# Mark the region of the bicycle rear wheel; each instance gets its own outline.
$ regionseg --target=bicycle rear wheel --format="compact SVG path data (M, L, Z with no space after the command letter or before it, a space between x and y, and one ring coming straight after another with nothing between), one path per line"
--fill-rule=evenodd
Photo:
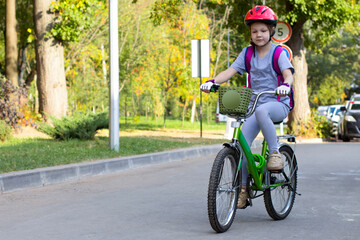
M275 220L280 220L284 219L288 216L292 209L295 200L297 184L297 164L296 159L294 153L292 149L289 145L284 145L280 147L279 151L284 157L284 167L283 172L279 173L271 173L270 178L270 184L279 186L268 188L264 193L264 200L266 209L269 215Z
M226 147L220 151L214 161L210 176L208 190L208 215L211 226L214 230L219 233L227 231L230 227L235 216L239 187L239 176L236 178L239 157L235 150Z

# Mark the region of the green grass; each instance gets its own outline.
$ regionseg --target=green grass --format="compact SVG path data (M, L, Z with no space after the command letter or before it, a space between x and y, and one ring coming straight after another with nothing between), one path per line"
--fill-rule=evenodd
M96 137L95 140L82 141L80 140L58 141L49 139L31 138L25 139L12 139L2 143L0 141L0 173L32 169L73 163L126 156L139 154L150 153L179 148L190 147L200 145L222 143L224 140L193 138L174 138L122 137L120 139L120 151L116 152L109 149L109 139L106 137Z

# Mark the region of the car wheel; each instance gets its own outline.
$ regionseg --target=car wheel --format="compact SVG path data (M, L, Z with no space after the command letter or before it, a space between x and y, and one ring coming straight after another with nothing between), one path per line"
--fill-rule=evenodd
M337 131L337 140L342 140L341 132L340 125L339 123Z
M342 140L342 137L340 133L339 132L337 136L338 140Z
M345 136L342 137L343 142L350 142L351 139L349 137Z

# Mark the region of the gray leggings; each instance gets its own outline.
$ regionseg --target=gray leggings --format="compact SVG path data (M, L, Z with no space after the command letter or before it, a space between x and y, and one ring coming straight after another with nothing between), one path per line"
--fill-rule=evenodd
M284 104L280 102L267 102L257 107L254 114L247 119L245 121L242 127L242 132L249 146L251 146L253 141L261 130L268 145L270 153L273 153L274 151L278 151L277 138L276 129L273 122L279 122L286 118L289 112L289 108ZM248 172L246 167L247 161L245 157L242 163L242 184L246 185L248 174Z

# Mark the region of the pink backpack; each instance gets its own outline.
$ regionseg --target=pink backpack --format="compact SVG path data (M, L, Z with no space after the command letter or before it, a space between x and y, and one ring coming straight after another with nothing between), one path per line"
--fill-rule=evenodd
M272 59L272 66L274 70L277 74L278 86L282 85L284 81L278 62L281 52L282 54L283 49L279 44L275 49ZM246 48L245 57L245 70L248 74L248 87L251 88L251 77L250 73L251 67L251 59L254 54L254 51L253 46L250 46ZM290 102L290 106L291 110L293 109L294 105L293 93L293 89L291 87ZM280 101L280 96L277 96L277 100Z

